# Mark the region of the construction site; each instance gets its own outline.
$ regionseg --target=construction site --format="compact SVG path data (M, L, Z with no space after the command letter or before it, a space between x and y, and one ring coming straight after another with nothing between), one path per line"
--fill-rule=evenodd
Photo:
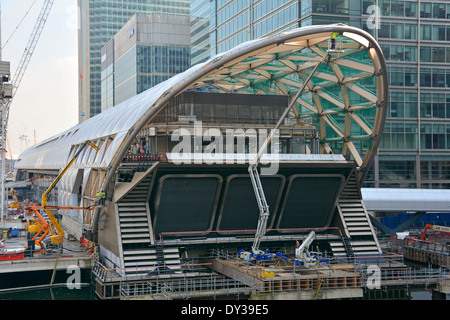
M16 222L20 233L6 234L0 252L0 276L6 278L13 273L46 270L52 275L50 285L67 282L67 277L54 278L57 272L64 273L70 265L87 270L98 299L149 300L204 299L278 300L371 299L384 290L390 292L386 299L408 299L408 288L419 285L430 289L442 298L450 292L448 245L415 248L426 252L424 262L415 251L414 243L425 240L409 238L400 252L384 247L363 200L361 188L378 149L386 116L388 93L387 71L382 49L370 34L358 28L338 24L305 27L244 43L161 83L57 135L26 149L15 163L15 192L27 194L31 202L11 201L22 216L15 220L2 221L4 230ZM53 2L46 0L18 74L9 81L8 63L0 62L3 89L2 118L2 142L4 146L9 107L34 49ZM439 267L416 270L405 264L405 257ZM27 241L20 247L13 239L21 234ZM2 148L2 170L4 178L5 152ZM7 189L2 178L2 190ZM436 257L429 254L439 250Z

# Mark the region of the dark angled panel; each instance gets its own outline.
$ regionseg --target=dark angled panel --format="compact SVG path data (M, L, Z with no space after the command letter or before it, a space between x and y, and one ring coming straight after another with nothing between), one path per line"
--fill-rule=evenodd
M218 230L222 231L229 230L247 230L245 229L256 230L260 212L258 207L256 198L249 175L233 175L228 177L225 189L218 221ZM278 175L274 176L261 177L261 180L266 198L270 211L270 216L268 220L268 228L271 228L274 215L277 210L285 180L284 176Z
M339 194L342 184L344 181L344 177L340 175L292 175L289 180L285 199L280 214L280 218L277 224L277 229L294 228L315 228L328 227L335 209L336 200Z
M219 194L222 183L222 178L217 175L166 175L159 179L158 190L155 200L153 226L157 235L163 232L199 232L208 232L214 219Z

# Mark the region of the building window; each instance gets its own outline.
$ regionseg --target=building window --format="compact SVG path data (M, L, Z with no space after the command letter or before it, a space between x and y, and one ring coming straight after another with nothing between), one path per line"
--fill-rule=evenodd
M385 126L383 133L380 147L385 150L409 150L418 148L417 138L418 132L418 128L417 124L406 123L398 122L388 122Z
M446 17L446 4L444 3L433 3L433 18L440 19L445 19Z
M446 144L445 125L441 124L421 124L420 128L421 130L421 149L446 149Z
M423 18L431 18L432 14L432 4L430 3L426 3L422 2L420 5L420 17Z
M450 180L450 161L420 161L420 170L421 180Z
M312 4L312 11L315 13L322 13L343 14L348 14L349 12L349 0L315 0Z
M379 160L379 176L380 180L415 180L415 161L391 161Z
M390 67L389 69L388 67L389 77L389 81L391 86L402 86L413 87L417 86L418 77L417 76L417 70L416 68L394 67ZM431 79L430 82L431 84Z
M423 93L420 95L421 99L420 107L421 111L420 114L422 118L450 118L450 94L446 96L445 94L439 94Z

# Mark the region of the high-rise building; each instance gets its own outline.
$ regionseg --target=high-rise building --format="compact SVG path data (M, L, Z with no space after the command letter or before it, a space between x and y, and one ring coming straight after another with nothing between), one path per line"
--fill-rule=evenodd
M78 0L78 4L80 11L79 52L79 123L101 112L101 50L106 44L123 26L135 13L146 13L155 12L179 14L189 14L190 2L188 0L99 0Z
M173 76L186 70L190 67L190 20L189 15L158 13L147 14L139 13L134 15L102 49L101 68L101 93L102 103L101 108L102 112L123 101L144 91Z
M191 10L190 14L191 22L191 64L194 65L200 62L206 61L210 56L210 0L191 0Z
M435 188L450 188L450 5L449 1L387 0L312 0L306 1L284 0L192 0L192 8L202 8L202 21L209 21L210 36L208 40L204 38L205 28L194 28L200 23L192 24L192 39L202 39L201 44L196 44L192 52L192 64L207 60L205 56L197 60L193 60L199 55L196 51L204 51L209 47L210 54L208 58L218 53L226 51L243 42L263 36L267 36L302 26L337 23L342 23L363 29L371 33L377 40L383 49L388 65L390 92L388 112L381 145L365 184L367 186L384 187ZM209 17L205 16L204 9L209 6ZM369 89L371 84L367 83Z

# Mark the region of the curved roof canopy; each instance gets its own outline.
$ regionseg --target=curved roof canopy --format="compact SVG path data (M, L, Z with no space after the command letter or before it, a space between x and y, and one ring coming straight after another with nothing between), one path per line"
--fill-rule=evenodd
M316 65L320 64L296 102L289 116L301 118L316 126L320 135L321 153L350 154L359 166L361 179L366 168L370 165L380 140L385 119L388 91L385 61L380 47L371 35L360 29L343 25L323 25L305 27L244 43L201 64L196 65L188 70L62 133L24 151L19 158L16 169L59 169L65 166L76 146L89 139L104 147L96 156L85 155L77 162L77 166L94 167L117 168L136 134L174 97L187 90L201 90L219 92L276 95L288 95L292 100ZM330 39L333 32L338 32L337 45L340 50L329 51ZM109 138L109 145L103 142Z
M362 188L361 191L366 209L371 211L392 212L398 213L401 212L417 212L421 211L430 212L450 212L450 190L440 189L411 189L389 188Z

